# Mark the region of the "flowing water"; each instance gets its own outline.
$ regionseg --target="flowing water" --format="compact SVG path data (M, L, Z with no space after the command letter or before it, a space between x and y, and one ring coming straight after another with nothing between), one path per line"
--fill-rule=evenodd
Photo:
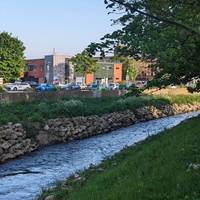
M102 162L106 158L112 156L124 148L124 147L132 145L164 130L165 129L173 127L177 125L181 122L189 118L199 115L200 112L194 112L185 114L174 116L164 118L147 122L140 123L105 134L86 139L65 144L54 145L32 153L15 160L7 162L7 163L0 165L0 200L30 200L35 199L42 189L52 186L57 182L65 179L76 172L88 168L91 164L96 165Z

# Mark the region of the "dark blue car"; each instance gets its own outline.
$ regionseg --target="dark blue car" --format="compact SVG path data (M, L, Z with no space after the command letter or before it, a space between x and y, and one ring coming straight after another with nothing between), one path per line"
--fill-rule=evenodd
M36 86L36 91L41 91L39 92L46 91L55 91L56 89L54 85L48 84L40 84L37 88Z
M81 89L79 84L78 86L76 83L75 83L71 83L64 86L65 91L66 90L80 90Z

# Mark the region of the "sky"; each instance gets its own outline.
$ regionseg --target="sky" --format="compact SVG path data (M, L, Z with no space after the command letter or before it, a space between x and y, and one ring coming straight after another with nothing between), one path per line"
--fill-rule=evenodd
M10 33L23 41L26 48L25 54L26 58L40 58L48 54L52 53L54 47L57 52L72 56L77 53L81 52L86 46L92 42L98 42L100 38L106 34L111 32L117 28L115 26L111 26L112 22L110 21L113 16L109 16L104 3L104 0L0 0L0 32L5 31Z

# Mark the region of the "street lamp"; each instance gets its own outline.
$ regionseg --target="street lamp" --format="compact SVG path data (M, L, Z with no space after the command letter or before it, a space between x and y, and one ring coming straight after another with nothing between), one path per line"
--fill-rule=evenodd
M111 66L106 65L108 66L106 66L102 68L106 70L106 82L105 80L106 83L107 88L108 86L109 72L108 74L110 67Z
M127 69L126 76L126 86L130 85L129 84L129 69Z
M50 62L47 62L46 67L46 77L47 83L49 83L50 77Z

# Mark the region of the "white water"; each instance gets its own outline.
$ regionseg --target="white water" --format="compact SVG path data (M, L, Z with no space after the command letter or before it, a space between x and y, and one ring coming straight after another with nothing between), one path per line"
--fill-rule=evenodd
M189 118L199 115L200 112L192 112L194 113L189 113L160 119L142 123L139 123L126 128L119 129L108 134L105 134L82 140L69 143L51 146L30 154L4 164L0 165L0 200L32 200L41 192L42 188L47 188L53 185L58 181L64 180L71 175L78 171L88 168L91 164L96 165L102 162L106 158L122 150L124 147L132 145L164 130L164 129L173 127L177 125L181 122Z

